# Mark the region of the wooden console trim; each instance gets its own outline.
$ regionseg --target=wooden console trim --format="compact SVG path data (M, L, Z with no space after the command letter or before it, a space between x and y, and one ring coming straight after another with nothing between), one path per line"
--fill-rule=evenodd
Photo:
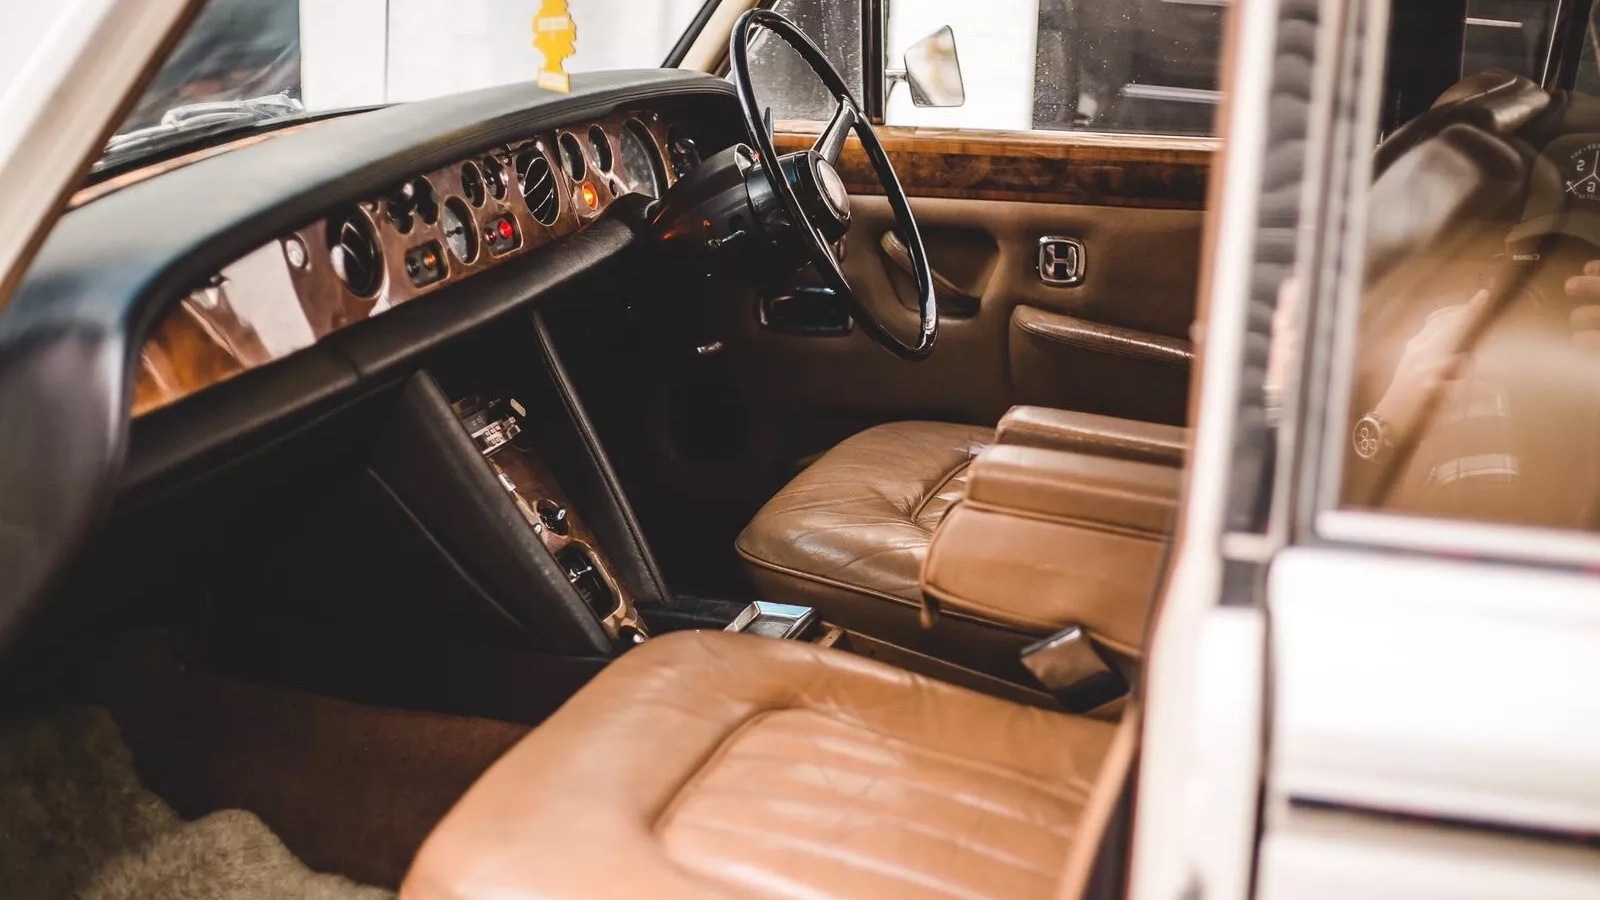
M596 537L541 457L514 444L505 444L486 459L491 470L507 489L523 517L534 530L553 557L571 547L581 548L589 556L601 578L617 599L616 605L601 621L601 626L612 640L620 641L626 632L644 635L645 629L632 598L617 577L608 558L601 548ZM567 509L568 533L562 536L545 527L535 509L541 499L549 499Z
M905 190L912 196L1171 209L1203 209L1209 173L1220 142L1209 138L1041 132L954 130L889 126L875 129ZM838 169L851 193L879 194L883 192L859 142L852 135L839 162ZM817 139L814 124L790 123L776 134L776 149L783 154L808 147Z

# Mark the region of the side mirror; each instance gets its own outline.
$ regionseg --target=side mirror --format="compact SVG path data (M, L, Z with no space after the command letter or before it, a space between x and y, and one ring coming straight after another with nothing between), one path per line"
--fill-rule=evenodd
M888 84L885 95L892 92L895 82L903 80L909 85L913 104L918 107L959 107L965 104L965 92L953 27L947 25L912 45L904 54L904 69L887 71Z

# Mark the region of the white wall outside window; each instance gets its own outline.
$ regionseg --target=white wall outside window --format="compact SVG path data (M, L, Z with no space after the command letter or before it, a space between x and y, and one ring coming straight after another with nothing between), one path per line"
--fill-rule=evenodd
M947 24L954 28L967 100L961 107L919 108L912 103L908 87L897 86L886 104L885 121L892 125L1011 130L1031 128L1039 0L898 0L892 4L887 39L891 67L901 67L905 48Z
M302 96L309 108L319 109L413 100L501 84L533 80L542 63L542 54L533 46L532 21L541 0L301 0ZM578 28L577 53L566 61L566 72L658 66L701 4L701 0L570 0L570 10Z

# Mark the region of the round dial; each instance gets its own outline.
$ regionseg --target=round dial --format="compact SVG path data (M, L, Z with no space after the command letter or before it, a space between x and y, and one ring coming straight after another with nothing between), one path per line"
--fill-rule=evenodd
M481 175L490 195L497 199L503 199L506 194L506 179L504 167L496 157L488 156L483 159L481 169Z
M1564 193L1568 196L1584 200L1600 200L1600 142L1585 144L1571 153L1565 162L1563 174Z
M561 133L558 138L558 146L562 164L570 178L575 182L583 180L586 173L586 165L584 153L577 139L569 133Z
M642 124L636 121L629 121L623 130L619 139L623 169L628 189L658 199L663 194L664 182L660 159Z
M450 253L463 264L471 263L477 254L477 229L470 212L460 198L452 198L445 203L440 216L440 224Z
M591 127L588 133L591 155L598 170L603 173L610 173L613 167L613 157L609 139L605 131L598 124Z
M460 174L460 179L463 193L468 203L474 207L482 206L486 198L486 191L481 172L476 164L469 161L463 165Z

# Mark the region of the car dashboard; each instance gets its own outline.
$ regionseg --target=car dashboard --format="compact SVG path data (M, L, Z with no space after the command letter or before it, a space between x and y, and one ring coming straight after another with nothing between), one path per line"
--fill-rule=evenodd
M700 161L692 127L654 109L636 107L597 120L569 123L526 139L500 143L446 165L405 178L384 193L348 203L308 225L271 240L221 269L170 311L141 346L131 414L141 416L246 371L308 348L337 330L447 288L582 230L605 214L615 200L633 193L656 200Z
M742 139L736 95L723 79L680 70L637 70L575 76L570 94L512 85L359 112L302 126L87 189L55 225L0 321L0 417L10 438L0 455L0 569L12 575L0 588L0 632L101 526L156 506L382 394L396 423L426 426L408 452L427 453L430 439L451 444L416 489L429 492L473 446L459 414L475 386L449 384L439 358L463 340L499 332L517 336L533 359L552 358L554 349L529 343L527 325L541 304L604 272L644 272L618 263L648 252L649 204L706 156ZM549 379L554 412L543 431L562 434L552 463L584 508L570 534L599 533L621 594L660 596L660 577L632 550L638 540L580 413L560 410L568 389ZM519 533L492 534L525 574L506 581L505 595L529 595L529 568L549 567L547 556L528 553ZM491 466L474 464L461 494L498 508L509 501ZM586 613L567 616L567 646L598 646L600 623L616 638L620 619L589 622ZM543 573L544 603L582 604L563 586L573 573ZM529 495L531 508L560 485ZM490 502L480 494L491 483L502 496ZM492 385L482 402L504 400Z

